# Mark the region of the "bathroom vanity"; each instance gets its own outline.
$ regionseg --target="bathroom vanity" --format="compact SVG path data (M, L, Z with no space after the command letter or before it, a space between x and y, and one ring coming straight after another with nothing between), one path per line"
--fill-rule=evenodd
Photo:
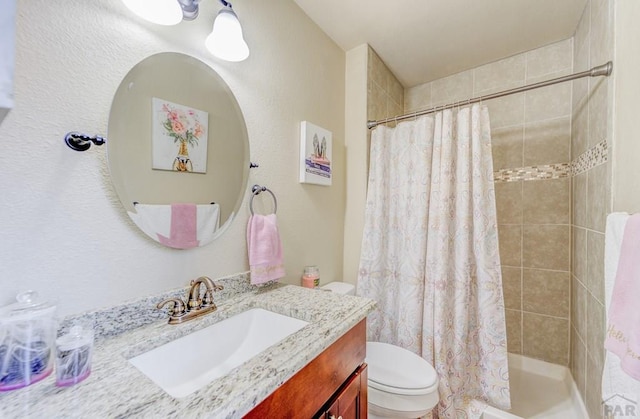
M366 317L376 305L372 300L292 286L273 286L266 289L215 281L226 286L216 301L217 311L179 325L167 325L167 318L112 335L112 329L135 318L136 306L151 307L167 294L115 308L102 318L106 324L96 325L97 336L103 335L96 342L91 376L73 387L57 388L53 376L23 389L0 394L0 417L38 418L43 417L186 417L194 418L323 417L366 417L367 387L366 383L365 342ZM259 308L306 321L306 326L248 360L225 375L208 383L196 391L183 397L171 397L128 361L134 357L253 308ZM89 313L98 323L98 314Z
M353 419L367 417L367 380L365 359L366 343L366 320L362 320L273 393L244 417L251 419L259 419L271 417L334 418Z

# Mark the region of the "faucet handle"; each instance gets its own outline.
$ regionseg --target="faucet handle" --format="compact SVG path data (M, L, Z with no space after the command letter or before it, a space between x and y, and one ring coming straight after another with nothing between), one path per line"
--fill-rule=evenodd
M204 294L203 302L203 306L207 307L208 306L212 306L216 307L213 301L213 292L222 290L224 287L220 285L215 284L213 281L209 281L211 282L210 286L207 287L207 289Z
M184 314L186 310L183 300L176 298L169 298L157 304L157 309L162 309L166 304L171 303L175 303L170 309L170 313L169 311L170 316L180 316Z

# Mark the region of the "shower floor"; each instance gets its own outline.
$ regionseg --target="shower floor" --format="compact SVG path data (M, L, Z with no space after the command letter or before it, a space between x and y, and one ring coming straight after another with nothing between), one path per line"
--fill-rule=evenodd
M509 367L512 410L508 413L492 408L486 410L482 419L579 419L588 418L586 410L571 376L568 368L518 355L509 354Z

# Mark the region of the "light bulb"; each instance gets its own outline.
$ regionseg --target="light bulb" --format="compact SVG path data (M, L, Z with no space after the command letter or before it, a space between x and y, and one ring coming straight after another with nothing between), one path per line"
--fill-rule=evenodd
M226 61L237 62L246 59L249 55L249 50L248 46L244 40L241 26L235 13L229 7L224 7L218 14L214 22L212 31L205 41L206 48L215 56Z
M178 0L122 0L125 5L134 13L144 19L153 23L164 25L175 25L182 21L183 15L181 7Z

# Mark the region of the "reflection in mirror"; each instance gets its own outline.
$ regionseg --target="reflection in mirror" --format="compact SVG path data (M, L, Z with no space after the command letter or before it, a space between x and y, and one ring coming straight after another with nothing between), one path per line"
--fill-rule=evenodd
M123 205L134 222L147 236L170 247L187 248L204 245L219 237L231 223L241 204L245 191L249 168L249 145L244 119L238 104L228 86L216 72L201 61L180 53L161 53L146 58L131 69L120 84L113 101L109 118L107 146L110 172L115 189Z

